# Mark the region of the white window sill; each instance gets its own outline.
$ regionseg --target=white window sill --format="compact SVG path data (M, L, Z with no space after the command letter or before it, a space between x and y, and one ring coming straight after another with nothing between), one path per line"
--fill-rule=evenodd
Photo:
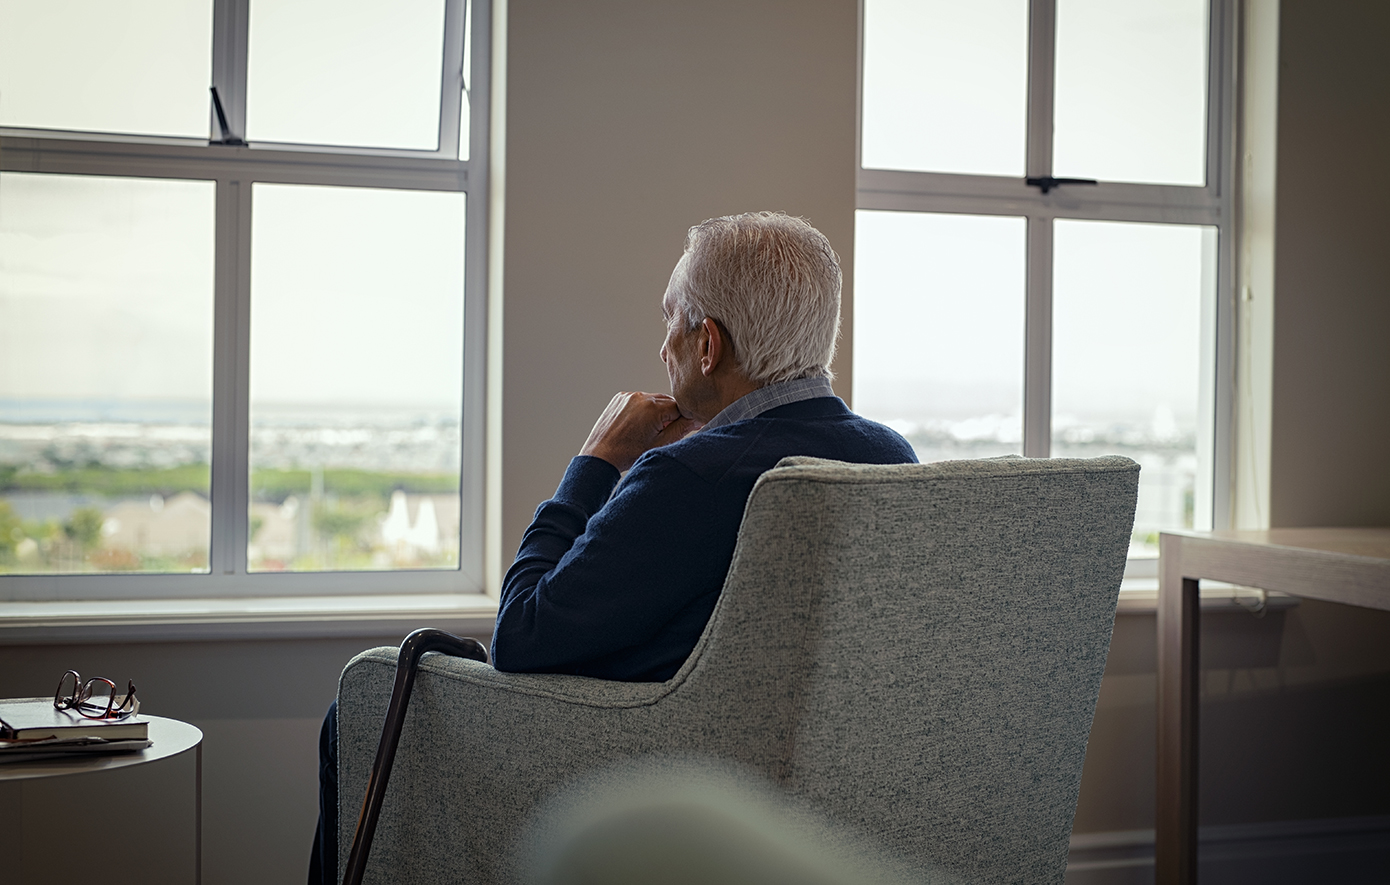
M7 602L0 606L0 645L76 642L119 642L403 636L418 627L431 626L462 635L490 635L496 615L497 601L479 594L402 594L396 595L239 598L62 602Z

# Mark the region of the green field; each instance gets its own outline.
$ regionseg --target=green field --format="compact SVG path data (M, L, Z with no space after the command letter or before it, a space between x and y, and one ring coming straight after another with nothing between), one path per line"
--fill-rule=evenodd
M186 491L208 499L210 488L210 467L203 463L164 468L121 468L95 464L36 471L0 465L0 572L200 571L207 568L207 550L191 550L177 556L152 556L145 552L111 548L103 532L107 509L119 501L157 496L167 499ZM372 568L374 549L370 539L379 514L383 513L395 490L413 494L450 494L458 491L459 475L450 473L428 474L329 468L324 470L264 468L251 471L251 500L260 504L284 504L291 496L310 503L314 545L302 557L283 566L295 569L342 568ZM82 495L90 500L60 518L24 519L4 496L19 493L28 495ZM452 553L436 562L420 563L428 567L453 566ZM262 519L253 515L250 527L254 541Z

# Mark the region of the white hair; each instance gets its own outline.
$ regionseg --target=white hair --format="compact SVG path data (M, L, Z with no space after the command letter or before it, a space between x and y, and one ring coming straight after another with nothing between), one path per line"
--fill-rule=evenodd
M838 338L842 277L838 258L826 237L804 220L781 213L758 212L710 219L689 229L684 254L672 281L677 312L692 330L707 317L718 322L729 337L736 362L749 379L762 385L818 375L833 378L830 368Z

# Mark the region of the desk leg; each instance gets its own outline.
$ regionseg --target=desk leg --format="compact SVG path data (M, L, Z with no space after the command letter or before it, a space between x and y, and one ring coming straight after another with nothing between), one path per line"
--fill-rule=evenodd
M1197 822L1199 679L1199 581L1182 575L1181 538L1161 537L1160 568L1161 572L1157 617L1158 641L1158 666L1157 805L1155 859L1157 885L1193 885L1197 878Z

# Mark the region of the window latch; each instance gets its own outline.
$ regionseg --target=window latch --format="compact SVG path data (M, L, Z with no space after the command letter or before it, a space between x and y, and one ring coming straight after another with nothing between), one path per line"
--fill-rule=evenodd
M244 140L232 134L229 129L227 121L217 88L213 85L210 89L214 108L221 132L221 138L217 143L233 146L241 146L247 144Z
M1038 187L1044 195L1060 185L1098 185L1097 180L1091 179L1069 178L1057 178L1049 176L1045 177L1029 177L1025 179L1026 185Z

